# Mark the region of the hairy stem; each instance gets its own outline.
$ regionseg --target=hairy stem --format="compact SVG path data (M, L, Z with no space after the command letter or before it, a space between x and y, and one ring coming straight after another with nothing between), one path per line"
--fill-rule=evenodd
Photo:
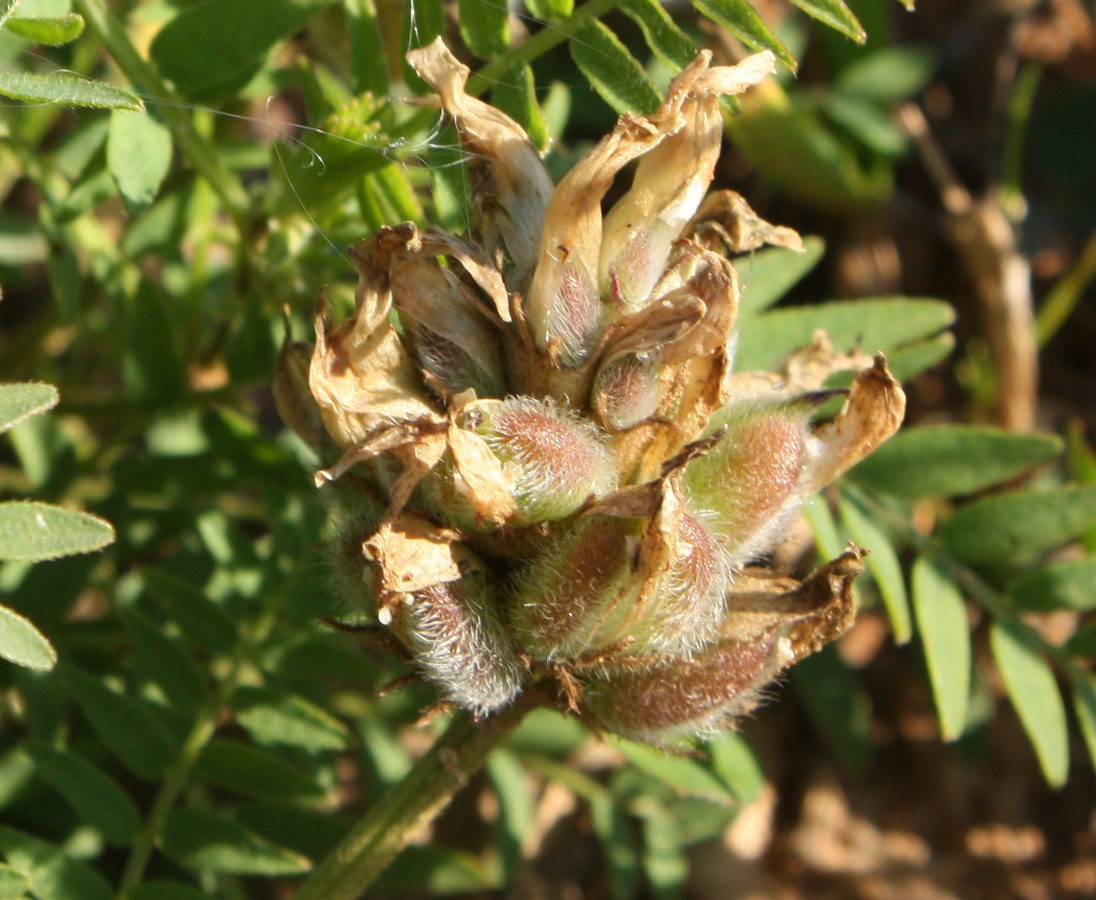
M534 690L528 692L514 705L479 723L465 711L458 712L447 730L418 762L403 780L382 797L302 885L294 900L356 900L421 828L433 820L482 766L490 752L508 736L530 710L543 703L544 697Z

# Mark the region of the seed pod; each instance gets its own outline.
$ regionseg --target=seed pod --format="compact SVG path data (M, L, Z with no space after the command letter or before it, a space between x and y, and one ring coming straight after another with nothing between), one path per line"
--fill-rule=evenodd
M507 400L475 402L466 406L458 418L459 426L481 437L502 464L502 476L510 491L524 523L558 520L572 514L590 497L604 494L616 487L615 467L609 451L595 426L548 402L513 396Z
M628 588L641 528L641 522L609 516L591 515L578 520L570 530L519 571L511 584L511 622L519 643L534 659L550 661L577 658L619 640L619 626L628 620L632 612Z
M686 470L685 483L691 506L712 511L711 526L735 561L744 561L766 544L784 524L784 513L793 507L800 497L799 487L804 466L809 409L786 404L765 406L755 403L743 403L727 408L712 423L726 429L722 438L708 454L691 462Z
M483 715L508 704L521 689L525 672L499 614L499 601L492 590L486 572L470 568L459 580L435 584L409 594L393 609L391 623L393 631L410 652L416 664L442 691L445 699Z
M742 642L731 640L709 645L694 656L673 656L648 666L628 668L605 668L584 679L585 706L599 726L619 735L637 740L660 743L687 736L710 734L733 717L749 712L759 702L761 688L785 666L790 658L789 641L771 635L766 641Z

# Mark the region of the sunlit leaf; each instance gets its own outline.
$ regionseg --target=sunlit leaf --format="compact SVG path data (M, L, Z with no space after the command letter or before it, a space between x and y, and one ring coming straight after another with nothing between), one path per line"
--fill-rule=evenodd
M95 551L114 541L114 530L108 522L90 514L35 501L8 501L0 504L0 561L33 562Z
M528 10L535 18L545 21L570 18L574 9L574 0L525 0L525 4Z
M492 91L492 103L509 115L522 126L534 146L543 151L548 146L550 137L544 115L537 101L535 89L535 80L532 68L526 65L507 69L501 74Z
M1024 574L1009 585L1008 592L1011 599L1017 606L1034 611L1051 611L1059 609L1086 611L1096 609L1096 559L1062 561Z
M850 477L874 490L902 497L938 496L957 496L974 493L1007 480L1031 468L1056 458L1061 452L1061 442L1053 436L1011 433L995 428L959 425L905 428L853 469Z
M172 156L172 139L169 129L144 111L114 110L111 115L107 147L107 159L110 173L123 197L131 206L140 208L150 203L155 197L170 167Z
M59 46L72 42L82 34L85 22L82 16L74 14L57 17L17 17L6 20L5 25L11 32L36 43L51 46Z
M797 67L797 62L789 50L765 24L752 5L746 0L691 0L693 6L700 12L718 24L726 28L748 47L754 50L772 50L778 59L790 70L794 72Z
M1080 535L1096 520L1096 486L1080 488L1060 488L1042 491L1015 491L989 497L964 506L942 524L936 534L955 555L967 561L985 563L1009 561L1031 556L1052 548Z
M969 627L964 600L961 593L939 562L923 555L914 562L911 577L914 613L924 652L942 736L946 740L953 740L961 735L965 727L970 690L971 654Z
M180 92L187 96L203 95L251 76L258 68L267 52L278 42L294 34L315 14L333 0L203 0L188 5L159 31L150 48L151 55L162 75L172 81Z
M57 72L46 75L20 72L0 72L0 95L27 103L94 108L117 108L135 110L144 109L141 100L131 92L66 72Z
M534 800L528 784L528 776L516 756L503 749L490 754L486 766L486 771L498 798L499 804L499 814L495 824L496 846L503 868L504 879L508 881L513 877L522 861L522 846L534 822L535 810Z
M490 59L504 52L509 47L511 39L508 19L510 14L508 5L494 0L459 0L459 24L461 35L471 51L481 58Z
M101 875L85 863L75 860L61 848L10 827L0 825L0 853L11 868L26 875L33 885L35 897L52 900L110 900L114 893Z
M1059 787L1065 783L1068 773L1068 729L1063 701L1051 668L1028 636L1016 624L994 621L990 628L990 645L1008 695L1034 748L1044 776L1051 786Z
M56 664L57 654L51 643L29 620L7 607L0 606L0 657L20 666L40 671L48 671Z
M845 35L860 44L864 43L867 37L866 33L854 14L842 0L791 0L791 2L812 17Z
M864 510L848 497L842 496L840 506L841 516L854 541L869 551L865 563L876 582L888 613L896 642L900 644L907 642L911 636L910 611L901 566L894 548L887 536Z
M890 46L873 50L844 67L837 76L833 85L836 91L872 100L882 105L890 105L909 98L924 89L930 81L936 64L934 54L922 48L906 46Z
M753 749L743 736L732 731L726 731L712 738L706 745L711 762L712 772L719 777L732 792L740 804L747 804L755 800L765 782L765 774Z
M59 402L59 392L52 385L40 383L23 383L19 384L0 384L0 432L6 431L29 417L50 409Z
M661 3L656 0L621 0L620 8L641 27L647 44L661 61L667 65L680 69L690 64L697 56L698 49L694 41L676 25Z
M597 21L583 25L578 29L569 44L570 53L575 62L597 92L617 113L631 112L638 114L652 113L660 104L661 97L643 68L614 33Z

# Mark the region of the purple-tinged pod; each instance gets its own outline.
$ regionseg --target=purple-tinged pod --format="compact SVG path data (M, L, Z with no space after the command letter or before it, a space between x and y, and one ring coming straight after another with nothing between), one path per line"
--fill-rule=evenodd
M632 578L642 527L639 521L611 516L591 515L579 519L569 530L518 571L508 590L511 609L510 620L515 637L530 656L541 661L572 661L619 642L628 636L627 625L631 617L635 592Z
M406 595L391 609L391 628L410 653L416 665L442 692L443 698L483 716L508 704L521 690L526 673L499 613L499 602L485 573L473 569L465 572L459 580L436 583Z
M748 642L728 640L709 645L694 655L667 657L645 666L603 668L589 673L583 680L585 708L601 728L630 739L665 744L684 737L706 736L727 725L730 720L751 711L761 699L761 690L790 660L790 642L785 638L771 636L763 640Z

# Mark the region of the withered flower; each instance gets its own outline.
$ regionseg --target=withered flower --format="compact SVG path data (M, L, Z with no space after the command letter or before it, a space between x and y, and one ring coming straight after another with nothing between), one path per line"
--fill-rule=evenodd
M903 419L904 395L881 357L835 354L821 333L777 374L731 375L739 285L725 252L747 252L768 242L798 249L798 234L766 223L731 191L706 197L721 143L720 97L740 93L772 73L773 55L762 52L733 67L712 67L705 52L672 82L663 106L649 116L626 115L555 188L520 125L464 91L468 72L439 41L408 56L456 127L468 152L473 204L470 234L458 237L404 223L383 229L351 249L360 279L354 316L336 326L322 303L306 382L299 344L285 352L278 393L287 420L330 464L317 479L351 485L339 551L359 606L394 635L418 668L451 702L485 715L507 704L536 681L555 679L569 705L595 727L654 743L711 732L753 707L763 686L782 669L843 633L854 616L850 586L862 565L855 547L799 582L761 563L802 501L889 438ZM826 377L843 368L857 371L842 412L824 425L813 422ZM617 176L634 161L632 185L603 216L602 202Z

